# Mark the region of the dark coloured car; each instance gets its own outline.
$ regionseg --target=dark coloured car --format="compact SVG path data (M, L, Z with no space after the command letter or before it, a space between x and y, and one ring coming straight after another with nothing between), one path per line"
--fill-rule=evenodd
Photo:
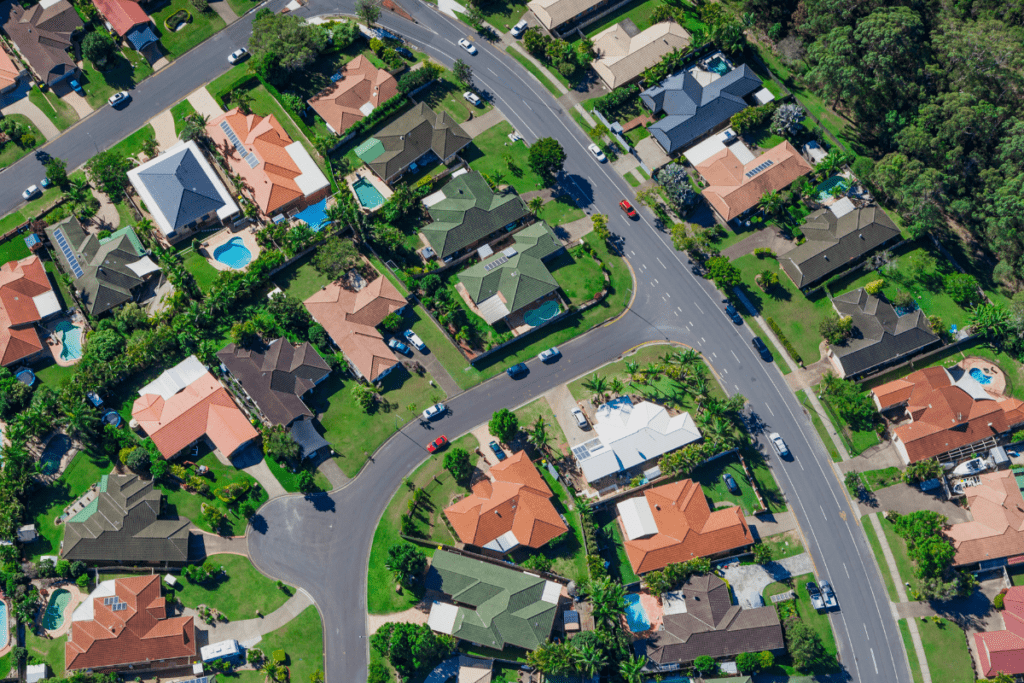
M624 199L619 204L620 208L626 213L629 218L634 219L638 219L638 214L632 206L629 201Z
M507 369L508 376L514 379L518 379L524 376L528 373L528 369L525 363L519 363L514 365Z
M407 59L414 59L414 55L411 51L404 47L395 47L394 49L398 54Z
M726 485L730 493L734 495L739 495L740 491L739 487L732 475L728 473L723 473L722 478Z
M496 441L492 441L488 444L490 448L498 460L501 461L505 459L506 455L500 446Z
M738 325L742 325L743 320L736 309L731 304L727 304L725 308L727 315L731 318L734 323Z
M448 439L442 435L430 443L427 447L428 452L435 453L439 451L444 449L449 443Z
M771 362L773 359L771 352L763 340L759 337L754 337L752 340L752 344L754 348L766 362Z

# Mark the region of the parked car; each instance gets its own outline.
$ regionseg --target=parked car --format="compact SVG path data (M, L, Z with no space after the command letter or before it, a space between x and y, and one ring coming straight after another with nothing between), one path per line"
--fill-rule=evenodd
M230 64L234 65L245 59L249 54L247 48L240 48L229 55L228 59Z
M407 345L396 339L393 338L388 341L388 346L393 349L405 355L411 356L412 352Z
M624 199L619 204L620 208L626 213L628 217L632 219L636 219L639 217L637 212L632 206L629 201Z
M508 368L506 372L507 372L508 376L514 379L517 379L528 374L528 369L525 363L518 363Z
M771 362L773 358L771 353L764 341L759 337L754 337L752 340L752 344L754 348L766 362Z
M69 82L71 87L78 95L84 96L85 94L83 89L81 85L78 81L73 79Z
M580 429L586 429L589 427L589 423L586 417L581 409L577 408L572 410L572 415L576 421L577 424Z
M592 143L588 147L589 151L593 154L598 161L604 164L607 160L606 156L598 145Z
M442 403L436 403L423 411L422 416L424 420L431 420L447 413L448 409L446 405Z
M23 191L22 196L24 200L29 200L42 192L37 185L32 185Z
M399 46L394 48L397 53L403 57L410 60L415 58L413 53L411 51L404 47Z
M477 107L483 107L483 100L479 96L472 92L468 91L463 94L464 99L469 102L473 105Z
M514 38L520 38L525 32L528 27L528 22L525 20L521 20L511 28L510 32Z
M449 442L446 436L443 435L428 444L427 448L428 452L433 453L437 452L444 449L449 443Z
M477 48L468 40L464 38L458 41L459 46L466 50L469 54L473 55L477 55Z
M500 445L496 441L492 441L489 443L489 447L492 451L498 460L501 461L505 459L506 455Z
M737 483L733 477L730 473L725 473L721 476L728 489L731 494L736 495L740 495L740 489Z
M411 330L407 330L403 333L407 340L416 348L422 352L426 352L427 348L423 341Z
M557 359L561 355L560 350L556 347L552 347L538 354L538 359L542 362L546 362L553 359Z
M782 457L790 457L791 455L787 445L779 433L773 432L769 434L769 439L775 451Z
M130 101L131 97L127 91L121 91L111 95L108 99L109 106L116 108Z
M45 177L40 181L40 185L43 189L47 189L53 186L53 183L46 177Z
M726 313L732 320L735 324L739 325L743 325L743 320L735 308L731 304L727 304L725 308Z
M823 610L825 607L825 603L817 586L814 582L809 582L805 585L811 601L812 607L816 610Z
M838 607L837 599L833 590L829 582L827 581L820 581L820 587L826 609L834 609Z

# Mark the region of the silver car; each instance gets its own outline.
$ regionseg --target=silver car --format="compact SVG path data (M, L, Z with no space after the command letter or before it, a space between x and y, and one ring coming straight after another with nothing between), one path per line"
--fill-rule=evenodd
M442 403L437 403L424 410L421 417L425 420L431 420L446 413L448 409L446 405Z
M556 347L552 347L538 354L538 360L545 363L550 360L554 359L560 356L560 350Z
M578 407L572 411L572 415L576 421L579 428L584 430L589 427L589 423L586 417L582 411Z

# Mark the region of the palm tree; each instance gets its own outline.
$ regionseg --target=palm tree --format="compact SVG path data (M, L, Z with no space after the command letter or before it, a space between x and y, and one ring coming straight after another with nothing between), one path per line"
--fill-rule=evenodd
M90 440L95 436L99 421L99 414L84 402L75 402L65 409L65 414L69 431L75 436L81 440Z
M758 205L764 212L768 216L775 216L781 211L783 204L783 199L779 192L772 190L764 193L759 200Z
M582 386L589 391L593 392L593 399L594 403L600 405L607 402L608 388L608 384L605 378L595 373L591 378L583 381Z
M613 581L606 577L593 583L591 590L591 594L594 607L593 615L597 624L614 626L625 611L626 606L625 597L625 590L622 584Z
M538 196L539 197L535 197L529 201L528 206L531 212L535 214L539 213L544 204L543 198Z
M642 656L638 657L630 655L629 659L621 660L619 664L619 673L627 683L641 683L643 676L642 671L647 662L646 657Z
M626 361L625 365L625 369L628 376L628 383L632 385L638 378L641 373L639 365L636 361Z
M607 658L604 653L600 650L592 643L586 643L575 651L575 667L582 673L591 678L607 665Z
M528 441L534 445L540 452L546 452L552 438L547 429L547 425L542 415L538 416L536 420L528 431Z
M702 25L691 30L690 45L695 49L702 46L710 40L710 33L708 28Z
M263 664L260 670L266 676L266 680L277 682L282 681L286 673L284 666L268 658Z
M710 397L710 386L706 378L700 375L695 375L692 380L690 388L697 406L698 413L700 413L704 404Z
M610 391L618 396L622 395L625 389L625 387L621 379L615 376L612 380L609 386Z

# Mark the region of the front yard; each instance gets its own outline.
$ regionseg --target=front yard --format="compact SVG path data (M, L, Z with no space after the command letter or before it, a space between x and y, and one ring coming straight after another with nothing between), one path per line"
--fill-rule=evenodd
M547 432L551 439L548 445L551 453L567 456L571 453L564 433L556 418L549 402L546 397L541 397L515 411L521 430L529 430L538 418L542 418L546 426Z
M313 673L324 669L323 630L319 612L315 606L310 606L284 626L264 636L258 646L268 658L274 651L283 650L286 656L284 664L289 670L289 680L300 682L310 681ZM242 671L235 674L239 683L264 683L267 677L262 672L250 671Z
M428 88L417 95L418 100L425 103L436 112L445 111L458 123L463 123L469 119L470 115L481 116L494 108L491 102L482 98L482 107L476 107L464 99L463 93L474 89L460 84L450 70L445 70L440 77Z
M623 542L623 536L613 508L607 508L595 514L595 524L598 529L599 554L605 562L610 576L624 584L634 583L640 580L638 576L633 570L628 558Z
M587 254L578 248L561 255L546 264L562 290L573 305L578 305L591 300L601 291L605 284L604 275L600 265Z
M0 147L0 167L10 166L33 150L46 143L46 139L35 125L28 117L22 114L11 113L4 117L19 124L25 132L34 138L34 144L26 145L19 140L16 142L12 140L5 143ZM39 182L35 179L27 180L22 184L26 187ZM11 226L19 224L21 220Z
M527 152L523 141L509 142L508 135L513 132L513 126L507 121L501 121L474 138L472 145L464 149L460 154L469 164L471 168L492 177L497 173L502 176L502 183L511 185L519 194L544 188L540 177L536 175L526 162Z
M177 58L206 40L227 26L225 21L211 8L201 13L196 12L189 0L172 0L150 15L160 37L160 43L170 59ZM173 31L167 28L164 22L178 11L186 11L191 15L192 21L184 26L181 30Z
M107 105L108 98L116 92L133 90L141 81L153 74L153 70L143 56L134 50L127 49L121 51L105 71L101 71L87 59L83 59L82 68L85 78L83 85L88 103L94 110Z
M921 619L916 620L917 625L932 681L941 681L945 683L971 683L975 680L973 660L967 644L964 632L956 623L939 617L937 621ZM910 660L912 672L916 681L922 680L919 661L911 640L906 620L900 620L900 627Z
M258 613L267 616L283 605L294 592L295 588L287 587L287 594L276 586L276 582L257 571L246 556L231 554L216 554L208 557L206 561L222 568L225 572L202 584L195 584L182 577L176 577L181 587L175 590L175 595L185 607L196 608L201 604L218 611L232 621L256 618Z
M761 508L754 491L737 456L732 455L704 463L693 470L688 477L701 485L712 510L724 503L730 503L742 507L747 515ZM780 490L765 462L754 452L748 452L744 453L758 486L770 511L781 512L787 510ZM734 494L729 491L722 477L727 473L732 476L740 490L740 494Z

